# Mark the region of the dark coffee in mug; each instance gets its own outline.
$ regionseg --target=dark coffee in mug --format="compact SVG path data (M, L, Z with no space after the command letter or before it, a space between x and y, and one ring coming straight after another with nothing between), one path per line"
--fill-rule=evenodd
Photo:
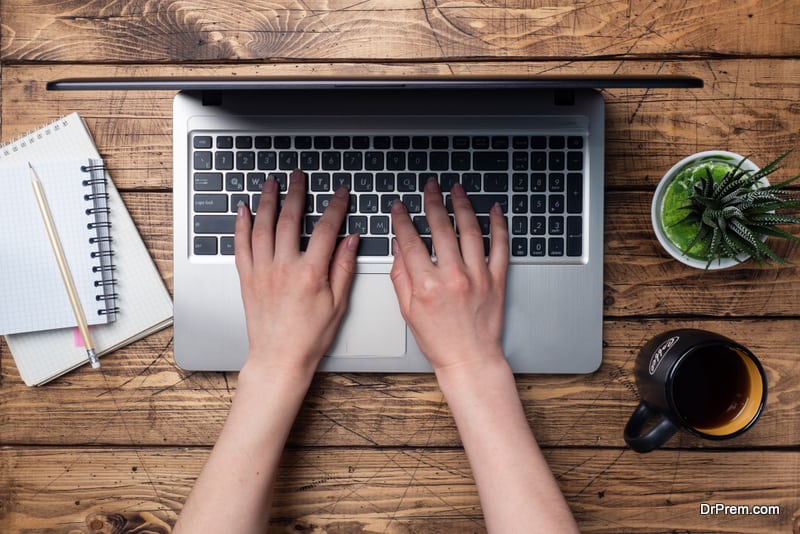
M726 439L740 434L750 428L760 415L766 400L767 387L765 374L758 360L748 349L729 339L714 333L693 329L682 329L663 333L652 340L641 350L635 366L636 379L642 399L625 428L625 440L635 451L646 452L664 444L680 427L707 439ZM643 431L649 423L653 423L649 430Z

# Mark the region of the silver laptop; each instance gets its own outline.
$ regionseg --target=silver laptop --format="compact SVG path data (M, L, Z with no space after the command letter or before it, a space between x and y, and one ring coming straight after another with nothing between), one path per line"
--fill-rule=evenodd
M595 87L689 87L703 83L694 78L557 78L484 80L134 80L64 81L52 84L53 89L180 89L174 100L174 354L177 365L188 370L238 371L244 363L248 347L238 278L234 264L233 231L237 203L243 201L256 211L264 178L271 173L284 188L291 169L304 169L309 181L303 233L308 236L337 186L347 185L351 192L350 210L341 232L363 235L349 308L336 340L320 366L320 371L425 372L431 369L402 318L389 275L392 265L389 209L395 198L403 201L424 241L431 243L422 203L422 186L431 175L438 179L445 194L454 182L464 184L488 239L488 208L498 201L507 213L511 249L503 345L515 373L589 373L600 367L602 354L604 100Z

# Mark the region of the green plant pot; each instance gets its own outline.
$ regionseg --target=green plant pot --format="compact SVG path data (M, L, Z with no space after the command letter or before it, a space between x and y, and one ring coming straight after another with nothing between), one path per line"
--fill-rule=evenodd
M714 261L710 264L703 244L697 244L684 253L686 247L691 243L699 228L699 223L686 222L680 223L686 213L679 208L687 204L693 186L706 172L709 167L715 180L721 179L727 171L734 167L743 159L741 155L731 152L717 150L700 152L685 158L673 166L663 177L656 188L651 207L651 218L656 237L663 248L674 258L684 264L698 269L722 269L736 265L749 258L746 254L732 258L722 258ZM760 169L748 159L742 165L743 169L756 171ZM763 186L770 184L766 179L762 179Z

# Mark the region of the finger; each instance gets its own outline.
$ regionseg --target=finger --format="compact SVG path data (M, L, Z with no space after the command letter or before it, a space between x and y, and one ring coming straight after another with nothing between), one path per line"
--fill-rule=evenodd
M468 265L485 265L485 261L483 240L483 236L473 208L463 188L460 184L455 184L451 189L450 199L451 199L456 220L456 224L459 230L459 241L464 262Z
M336 246L336 241L349 204L349 193L345 187L341 187L336 190L323 214L314 227L307 249L307 257L313 261L320 261L327 265Z
M253 261L260 264L264 261L271 261L274 253L275 231L275 219L278 207L278 183L270 174L264 181L255 220L252 224L252 235L251 242ZM235 247L239 246L235 242Z
M419 273L431 268L433 264L431 260L429 252L411 221L406 206L399 201L395 201L392 206L391 212L392 222L396 238L397 246L401 251L405 263L410 273Z
M253 262L251 244L252 228L251 213L247 206L241 201L237 209L237 215L235 225L234 240L235 262L236 267L241 277L248 277L251 271Z
M456 262L461 263L461 258L456 235L449 216L444 206L440 188L435 178L430 178L424 186L424 203L427 221L430 229L434 248L439 263L451 264Z
M410 301L412 290L411 292L412 285L408 270L405 264L403 254L398 245L397 240L392 240L392 247L394 258L393 264L390 275L395 291L397 295L401 313L404 318L407 318L408 302Z
M295 170L291 173L287 192L277 223L275 235L275 255L286 256L294 255L299 253L300 227L304 212L305 204L306 181L304 173L299 170Z
M509 262L509 237L506 219L499 204L495 204L490 211L490 229L491 243L488 264L489 271L496 282L501 287L505 288L507 270Z
M356 233L348 236L337 246L331 263L331 267L329 277L331 289L334 297L335 306L343 311L346 307L350 290L356 269L356 261L360 235Z

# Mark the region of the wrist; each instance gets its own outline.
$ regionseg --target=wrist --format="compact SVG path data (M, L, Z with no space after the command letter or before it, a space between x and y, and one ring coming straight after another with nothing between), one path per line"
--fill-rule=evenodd
M468 391L472 388L476 388L489 381L494 382L499 379L503 381L514 380L509 364L502 350L498 348L484 353L462 358L458 363L452 364L434 369L439 385L446 397L449 394L463 389Z

